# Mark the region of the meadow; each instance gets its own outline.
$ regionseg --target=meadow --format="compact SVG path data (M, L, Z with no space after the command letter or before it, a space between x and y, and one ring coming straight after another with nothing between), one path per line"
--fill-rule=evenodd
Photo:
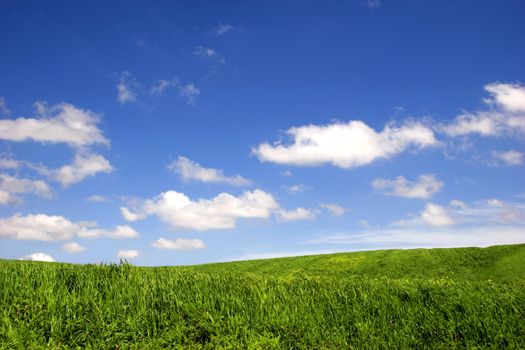
M0 349L71 349L82 348L113 349L463 349L519 349L525 347L525 244L479 248L388 250L248 261L181 267L138 267L128 264L84 265L0 260Z

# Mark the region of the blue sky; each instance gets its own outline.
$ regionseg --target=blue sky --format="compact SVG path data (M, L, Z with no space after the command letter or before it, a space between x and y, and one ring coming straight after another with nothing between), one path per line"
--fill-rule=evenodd
M0 258L49 260L80 263L117 261L121 257L140 265L176 265L255 258L388 248L479 246L525 242L525 73L524 4L520 1L347 1L184 2L124 1L108 2L2 1L0 11Z

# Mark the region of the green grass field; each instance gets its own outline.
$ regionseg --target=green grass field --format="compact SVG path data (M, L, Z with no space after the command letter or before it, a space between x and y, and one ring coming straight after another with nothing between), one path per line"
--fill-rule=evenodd
M29 349L52 348L152 349L172 348L189 349L343 349L525 349L525 244L485 248L389 250L202 265L187 267L136 267L129 265L79 265L17 261L0 261L0 348Z

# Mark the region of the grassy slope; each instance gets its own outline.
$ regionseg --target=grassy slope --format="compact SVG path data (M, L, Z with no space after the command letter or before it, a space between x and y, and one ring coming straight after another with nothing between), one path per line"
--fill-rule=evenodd
M525 280L525 244L497 246L485 248L452 248L368 251L297 257L245 261L216 264L207 264L188 267L189 270L211 273L220 273L225 270L246 273L266 274L276 276L297 275L302 274L312 276L331 276L341 278L356 276L399 278L414 278L423 279L444 277L460 280L478 281L488 279L506 281Z
M525 284L524 276L525 244L477 249L393 250L252 261L184 267L139 268L127 265L108 266L58 264L0 260L0 348L18 349L61 348L148 349L169 348L192 349L307 349L436 348L521 348L525 341Z

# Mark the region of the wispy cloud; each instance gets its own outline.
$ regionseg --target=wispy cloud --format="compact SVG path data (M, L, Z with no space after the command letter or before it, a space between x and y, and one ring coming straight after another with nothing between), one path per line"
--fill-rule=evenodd
M205 249L207 247L201 239L188 239L180 238L173 240L166 239L162 237L151 243L151 245L156 248L162 249L182 251L195 250Z
M490 136L494 137L504 135L525 134L525 114L525 87L519 84L493 83L485 86L485 90L490 95L483 101L492 108L471 113L467 111L456 117L452 123L447 124L443 124L438 128L449 136L454 137L475 134L482 136Z
M316 211L308 209L301 207L291 210L282 210L278 211L278 217L280 221L286 222L306 220L313 220L316 216Z
M137 92L138 84L135 78L127 71L123 71L120 76L120 80L118 84L117 83L118 101L122 104L124 104L133 102L137 102Z
M376 178L371 184L374 189L386 195L410 198L417 198L428 199L441 190L444 184L440 181L432 174L426 174L424 175L420 175L416 181L410 181L402 176L398 176L397 178L391 180L389 179Z
M311 189L311 187L301 184L297 184L295 185L287 186L283 186L283 187L288 193L292 194L296 194L298 193L307 191Z
M107 202L109 201L109 198L107 196L99 195L92 195L86 198L86 200L90 202L98 203Z
M495 151L491 152L492 158L488 164L498 166L502 164L508 166L514 166L523 164L523 160L525 159L525 154L514 150L507 151Z
M10 110L8 108L7 103L5 99L5 98L0 96L0 115L6 115L10 114Z
M226 62L225 58L218 54L214 49L205 47L198 45L193 52L193 54L197 57L204 59L210 60L221 64L225 64Z
M235 27L230 24L222 23L221 23L214 27L212 31L215 35L219 37L225 34L234 30L235 30Z
M346 209L339 205L331 203L323 203L325 204L320 204L320 207L327 210L331 215L336 217L344 215L346 211Z
M252 184L252 181L239 175L233 176L225 176L222 170L211 168L206 168L184 156L179 156L177 159L168 165L169 170L181 176L182 179L187 181L192 180L210 183L224 183L235 186L247 186Z
M191 105L195 105L197 101L200 94L200 89L195 86L195 85L190 83L190 84L183 85L178 87L178 93L180 97L184 99L186 103Z

